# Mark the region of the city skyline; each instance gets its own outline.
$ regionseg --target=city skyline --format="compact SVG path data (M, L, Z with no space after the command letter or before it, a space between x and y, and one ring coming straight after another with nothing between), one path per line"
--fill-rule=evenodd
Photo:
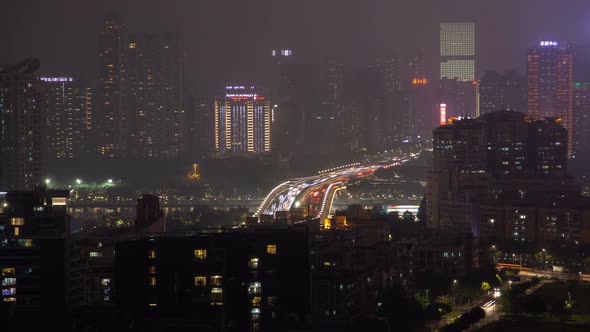
M333 57L343 57L353 62L355 57L376 56L393 52L400 53L423 49L430 76L436 75L438 42L438 23L443 22L475 21L478 61L476 78L486 69L515 69L524 72L525 62L521 56L540 40L568 41L577 44L584 44L590 27L582 9L590 5L576 0L577 6L561 6L553 1L524 1L517 4L507 1L495 2L491 5L459 1L447 6L439 2L425 2L421 4L388 4L377 2L371 6L364 6L359 1L341 5L332 25L326 27L323 22L333 3L328 1L312 5L304 2L300 6L264 1L255 6L233 3L236 11L248 14L267 13L262 23L237 29L245 20L222 12L223 5L205 1L191 6L191 10L178 11L180 3L165 6L155 1L141 2L143 16L139 17L133 12L141 4L137 1L117 2L91 1L82 8L74 1L62 0L51 4L37 3L26 10L32 19L52 28L34 32L26 27L27 22L12 16L2 20L5 28L16 32L8 37L8 51L0 59L0 64L30 56L37 56L45 60L41 72L46 75L68 74L89 81L95 81L96 60L91 55L96 53L98 46L96 35L105 12L111 7L115 8L125 29L131 32L158 31L173 31L187 35L186 54L191 60L187 67L187 84L189 88L206 89L200 81L217 73L215 86L249 77L260 71L275 45L285 45L306 62ZM234 55L222 41L228 39L253 51L241 54L239 64ZM35 1L13 2L8 6L16 10ZM210 23L223 17L229 23L223 27ZM307 24L300 26L294 17L303 18ZM65 16L72 19L68 25ZM566 25L562 17L568 17ZM77 29L68 29L73 24ZM317 30L310 35L311 28Z
M5 0L0 17L0 171L0 325L8 331L91 331L309 332L314 331L369 332L552 331L574 332L590 330L590 37L590 0L414 0L253 0L83 0Z

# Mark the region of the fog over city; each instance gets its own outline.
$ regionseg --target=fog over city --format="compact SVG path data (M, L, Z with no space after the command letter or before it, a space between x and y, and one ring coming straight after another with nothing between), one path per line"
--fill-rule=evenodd
M8 331L379 331L590 331L590 2L586 0L364 0L50 0L4 0L0 5L0 315L0 325Z

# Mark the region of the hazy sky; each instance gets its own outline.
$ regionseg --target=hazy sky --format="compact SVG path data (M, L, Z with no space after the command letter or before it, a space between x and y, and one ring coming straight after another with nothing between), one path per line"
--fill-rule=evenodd
M50 74L72 74L91 81L95 79L97 62L97 33L106 10L111 7L117 11L128 32L177 31L184 35L188 63L186 72L190 82L223 82L233 79L246 79L269 60L269 50L275 47L289 47L306 62L318 62L328 56L369 57L392 52L403 54L422 47L429 68L433 71L436 65L438 46L438 23L476 20L477 66L479 70L488 69L516 68L523 73L526 50L541 39L553 39L584 43L590 42L590 0L282 0L36 0L0 0L0 59L2 63L31 56L40 58L42 72Z

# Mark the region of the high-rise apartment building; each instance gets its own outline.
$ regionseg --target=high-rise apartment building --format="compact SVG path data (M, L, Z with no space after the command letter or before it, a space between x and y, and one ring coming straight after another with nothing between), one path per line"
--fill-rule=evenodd
M98 102L96 106L96 116L94 117L96 125L95 130L96 147L97 151L101 156L109 158L115 157L123 155L126 148L126 123L127 117L122 106L122 91L124 76L123 58L121 32L122 28L118 17L112 9L105 16L103 24L99 36L99 87L97 92Z
M471 22L463 23L440 23L440 93L438 102L446 105L447 117L474 117L478 116L477 96L477 82L474 83L475 71L475 23Z
M433 90L433 83L427 77L413 77L408 92L408 121L407 125L408 129L408 138L415 141L426 141L430 139L432 131L434 127L435 111L437 110Z
M130 138L129 143L129 151L135 156L141 158L174 159L180 157L183 149L183 45L181 37L174 33L148 33L129 36L129 41L125 49L126 55L126 83L128 87L125 95Z
M473 81L475 76L475 23L471 22L465 23L440 23L440 79L454 79L462 81Z
M427 212L429 221L440 229L453 229L464 232L471 231L475 202L505 199L521 200L552 199L567 197L566 192L575 192L575 188L567 178L567 131L556 118L548 118L544 120L535 120L521 112L500 111L485 114L478 118L451 120L449 124L436 128L433 132L433 169L428 175Z
M375 63L375 67L379 68L383 75L385 93L389 93L401 90L402 84L401 61L399 56L395 55L390 55L388 56L383 56L376 59Z
M590 134L590 83L575 82L574 87L573 107L574 119L573 140L574 138L573 153L574 157L578 159L590 160Z
M310 281L309 234L306 227L289 228L261 227L252 229L223 230L208 234L203 233L193 236L155 236L116 243L115 272L116 278L114 284L117 300L125 312L131 315L147 315L159 321L165 321L170 312L174 312L176 326L180 320L184 326L194 325L196 330L230 330L226 326L238 331L277 331L281 329L279 323L291 317L304 317L309 314L311 300Z
M2 239L0 247L0 277L2 284L2 293L0 297L0 312L23 319L48 318L57 320L64 318L69 308L69 234L69 190L46 190L40 187L33 190L11 190L0 194L0 238Z
M344 84L343 105L340 120L340 133L343 137L344 144L350 151L354 151L358 149L365 149L369 151L376 151L383 147L383 142L392 140L394 116L385 116L385 110L384 93L385 85L380 70L373 68L347 68L344 73Z
M29 59L14 65L0 69L0 190L31 189L38 185L43 183L46 170L46 142L47 108L45 87L36 74L40 64L37 59Z
M186 96L184 104L184 111L185 117L184 122L185 140L184 145L188 147L185 150L185 156L193 158L207 155L215 152L215 108L213 98L207 97L200 97Z
M525 79L517 75L516 71L512 70L507 70L500 74L494 70L487 70L480 82L479 88L480 114L485 114L501 110L524 112L526 111L526 86Z
M573 134L574 130L573 123L573 49L569 44L552 41L541 41L538 46L529 51L527 59L527 113L534 118L541 119L548 117L554 117L559 118L564 127L568 130L568 154L571 158L573 151Z
M83 152L85 143L90 133L92 114L92 93L90 88L83 87L71 77L42 77L39 79L47 85L49 111L47 125L48 159L78 159Z
M258 153L269 152L271 148L271 110L269 98L258 92L254 86L227 86L224 98L218 98L215 102L215 148L217 152L224 153Z

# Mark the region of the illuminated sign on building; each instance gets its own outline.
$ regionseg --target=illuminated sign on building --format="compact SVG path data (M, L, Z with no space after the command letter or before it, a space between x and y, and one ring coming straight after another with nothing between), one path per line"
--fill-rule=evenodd
M223 153L238 153L249 152L260 153L270 151L270 131L271 113L270 102L265 95L259 95L253 86L226 86L226 92L224 100L216 100L215 105L215 146L217 151Z
M557 46L558 44L557 42L553 41L541 41L540 44L540 46Z
M288 49L284 49L282 50L272 50L272 55L273 57L278 55L279 53L282 56L291 56L292 54L292 50Z
M69 82L73 81L73 78L71 77L41 77L39 78L41 81L48 82Z
M426 78L413 78L412 81L412 85L427 85L428 81L428 79Z
M440 104L439 108L440 114L440 125L442 126L446 125L446 111L447 105L445 104Z

